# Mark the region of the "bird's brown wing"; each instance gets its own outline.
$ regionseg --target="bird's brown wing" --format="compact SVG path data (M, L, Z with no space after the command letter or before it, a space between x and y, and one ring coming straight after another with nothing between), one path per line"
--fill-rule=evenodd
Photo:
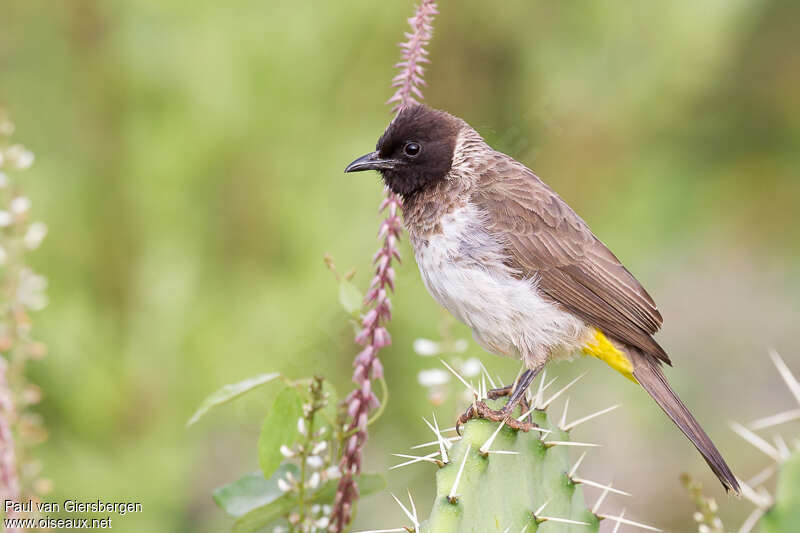
M649 294L608 248L596 238L587 225L559 196L528 169L507 156L496 152L479 171L479 178L470 200L488 215L489 231L506 246L511 267L525 277L538 278L538 287L551 298L606 334L644 351L669 364L669 357L652 337L662 324L662 318Z

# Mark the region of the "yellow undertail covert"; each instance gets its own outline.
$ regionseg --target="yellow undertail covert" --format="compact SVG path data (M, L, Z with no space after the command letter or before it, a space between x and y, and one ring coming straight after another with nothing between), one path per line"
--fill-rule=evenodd
M609 340L600 330L594 329L594 342L588 342L582 349L583 354L595 357L603 361L621 374L635 383L639 383L633 375L633 366L630 360L616 347L612 344Z

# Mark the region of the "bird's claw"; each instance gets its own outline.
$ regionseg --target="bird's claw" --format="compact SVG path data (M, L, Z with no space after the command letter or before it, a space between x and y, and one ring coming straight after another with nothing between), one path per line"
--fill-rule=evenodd
M508 427L526 432L538 427L532 420L529 413L523 422L512 416L515 406L506 404L502 409L498 410L491 409L484 401L477 401L466 410L458 419L456 423L456 431L459 436L461 435L461 426L465 424L470 420L474 418L480 418L498 422L504 422ZM488 391L487 396L490 399L496 399L500 397L511 395L513 388L512 386L501 388ZM522 413L527 413L530 409L527 401L524 397L519 400L519 404Z

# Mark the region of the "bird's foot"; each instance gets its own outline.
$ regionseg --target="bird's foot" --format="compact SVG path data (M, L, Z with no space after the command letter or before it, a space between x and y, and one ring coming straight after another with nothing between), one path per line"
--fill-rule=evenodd
M456 430L459 435L461 434L461 426L474 418L480 418L497 422L501 422L505 421L505 425L513 429L521 430L527 432L539 426L532 422L529 411L530 410L528 402L522 397L516 404L507 403L504 407L498 410L492 409L483 401L477 401L466 410L458 419L456 425ZM488 398L493 399L510 395L512 387L506 387L501 389L495 389L488 392ZM523 414L528 413L523 420L516 419L512 414L518 403Z

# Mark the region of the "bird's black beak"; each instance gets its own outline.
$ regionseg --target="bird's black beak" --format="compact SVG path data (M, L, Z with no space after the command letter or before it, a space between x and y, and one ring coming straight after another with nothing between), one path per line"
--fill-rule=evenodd
M379 152L375 151L358 158L347 166L344 171L345 173L372 170L389 170L395 168L396 164L396 160L381 158Z

